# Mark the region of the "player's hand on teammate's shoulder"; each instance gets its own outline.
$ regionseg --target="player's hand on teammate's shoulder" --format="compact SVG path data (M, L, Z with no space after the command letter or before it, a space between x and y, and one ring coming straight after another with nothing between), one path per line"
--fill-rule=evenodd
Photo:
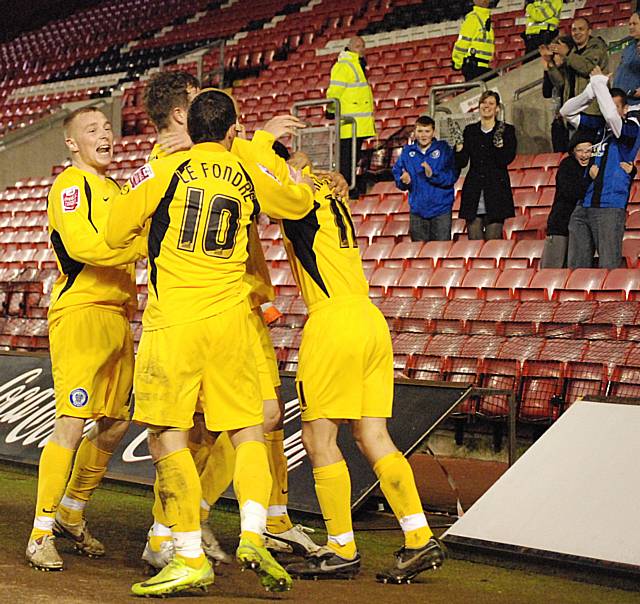
M338 172L332 171L315 171L316 177L327 180L330 188L334 194L338 197L347 199L349 195L349 189L348 184L343 175Z
M160 134L158 139L158 143L162 150L168 155L173 153L190 149L193 145L188 133L185 131L183 132L175 132Z
M273 135L277 139L287 135L295 135L299 129L306 128L306 124L298 118L289 114L276 116L267 121L261 129Z

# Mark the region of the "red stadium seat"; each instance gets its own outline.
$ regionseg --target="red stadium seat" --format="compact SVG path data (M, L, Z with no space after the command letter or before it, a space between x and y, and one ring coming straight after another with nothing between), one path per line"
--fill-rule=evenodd
M608 274L608 269L589 269L584 268L573 270L564 287L554 290L554 298L560 301L577 300L585 300L589 299L591 290L598 290L602 287Z
M434 270L433 268L406 268L402 274L397 284L397 287L392 290L393 295L402 295L402 289L409 290L409 294L419 297L423 288L428 286Z
M494 268L499 267L502 260L510 256L516 241L508 240L490 240L485 242L477 256L468 258L468 263L470 268Z
M394 246L393 242L376 242L368 246L364 251L362 255L362 260L374 260L378 262L383 259L389 258L389 257Z
M522 300L545 299L552 299L555 289L563 288L567 281L571 272L570 269L539 269L534 275L529 285L525 288L516 288L516 296Z
M524 362L522 370L520 404L518 418L523 421L540 422L550 422L558 416L559 408L559 398L562 392L563 382L562 363L551 361L528 360Z
M417 300L411 309L406 318L400 318L398 328L402 331L408 331L424 333L430 331L431 322L436 319L442 318L447 301L446 298L423 298Z
M423 242L407 242L399 242L393 249L389 256L392 258L406 260L420 257L422 249L424 246Z
M557 302L542 300L530 300L521 302L512 321L505 323L504 330L504 335L511 336L534 335L538 332L539 323L550 322L557 308Z
M361 223L357 226L357 237L367 237L370 244L375 237L381 236L385 224L385 220L375 219L373 218Z
M517 300L500 300L496 301L486 301L482 307L481 311L476 319L468 319L466 327L466 331L471 334L503 335L506 322L513 319L519 304Z
M591 339L615 339L622 325L633 324L638 311L638 307L637 303L629 301L599 301L592 317L582 322L578 326L577 336Z
M544 241L526 240L516 242L510 257L513 258L526 258L529 263L529 266L537 266L544 247Z
M466 273L465 268L442 268L436 268L429 282L429 286L422 289L422 296L448 296L451 288L456 287L460 285Z
M521 365L519 361L512 359L504 359L488 358L484 360L483 369L483 373L480 380L480 387L487 389L506 390L515 391L519 382L521 369ZM478 409L478 413L494 419L503 419L509 415L509 395L505 394L488 394L479 396Z
M370 287L370 295L386 295L391 287L397 284L402 274L402 268L391 268L381 267L376 269L369 281Z
M565 301L558 305L552 319L539 325L539 333L549 338L571 338L579 336L580 325L592 319L598 305L596 301Z
M451 288L450 296L456 298L482 298L486 289L493 287L500 273L499 269L491 268L486 269L482 268L475 268L468 271L464 277L461 286Z
M564 401L565 408L570 405L580 398L589 398L589 396L601 396L605 394L607 381L607 369L605 364L599 363L590 363L569 361L566 366L564 373L565 382Z
M462 266L466 265L468 259L478 256L484 244L484 241L475 240L460 240L453 243L447 255L446 262L447 262L451 259L462 259ZM442 266L451 266L445 263L444 259L442 262Z
M484 300L462 299L455 299L448 302L443 313L442 319L434 319L433 324L434 330L438 333L453 333L460 334L464 333L464 329L467 321L475 319L480 313L484 304Z
M596 287L592 288L594 297L599 300L625 299L636 300L640 294L640 270L636 268L634 269L614 269L609 272L601 287Z
M484 297L488 300L494 300L515 298L517 288L523 288L527 287L533 278L535 270L531 268L515 268L511 269L504 269L500 274L493 287L486 288Z
M453 245L453 241L430 241L426 243L422 249L421 254L423 257L432 259L433 265L434 266L438 267L442 259L448 256L450 250Z

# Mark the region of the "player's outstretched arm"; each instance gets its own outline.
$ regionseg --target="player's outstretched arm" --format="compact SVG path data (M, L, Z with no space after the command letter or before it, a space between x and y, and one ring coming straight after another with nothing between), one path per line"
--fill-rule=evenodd
M162 197L162 192L158 190L160 183L154 172L158 162L153 162L143 166L136 171L122 188L120 194L113 200L105 231L105 242L112 249L139 249L142 245L146 251L145 226L149 217L154 213Z

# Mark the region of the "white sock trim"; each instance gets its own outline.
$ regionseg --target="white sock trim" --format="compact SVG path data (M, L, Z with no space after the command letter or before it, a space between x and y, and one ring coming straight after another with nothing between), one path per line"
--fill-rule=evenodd
M172 535L171 529L165 525L156 521L155 520L152 526L151 531L152 536L159 537L171 537Z
M259 503L248 499L240 509L241 523L241 531L249 531L257 534L262 535L266 529L267 515L267 509Z
M88 502L75 499L64 495L61 501L60 505L74 511L83 511Z
M204 499L201 499L200 506L200 508L208 512L209 512L211 507L209 503Z
M201 533L200 529L195 531L183 532L172 532L176 553L187 558L197 558L204 554L201 545Z
M42 516L35 516L33 526L36 529L45 531L52 532L54 523L54 517Z
M418 529L429 526L428 525L425 514L423 513L418 513L403 517L399 521L400 525L404 533Z
M344 546L351 542L355 541L353 531L352 531L337 535L328 535L328 542L336 544L340 546Z
M270 505L267 510L267 517L273 517L288 516L288 510L286 505Z

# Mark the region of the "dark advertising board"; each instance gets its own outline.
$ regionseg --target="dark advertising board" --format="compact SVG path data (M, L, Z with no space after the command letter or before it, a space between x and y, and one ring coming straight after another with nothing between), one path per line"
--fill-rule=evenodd
M49 356L0 354L0 458L25 463L37 464L41 450L53 429L55 417L55 401ZM439 384L428 385L397 381L395 388L394 417L389 423L389 430L399 449L409 455L469 391L467 386ZM285 449L289 471L289 508L319 514L314 488L311 467L302 445L300 414L293 376L285 373L282 377L282 396L285 403ZM147 448L145 430L133 424L113 457L109 469L109 476L129 482L151 484L154 479L154 470ZM339 443L350 470L352 483L352 507L358 508L377 484L375 476L350 437L348 425L340 427Z

